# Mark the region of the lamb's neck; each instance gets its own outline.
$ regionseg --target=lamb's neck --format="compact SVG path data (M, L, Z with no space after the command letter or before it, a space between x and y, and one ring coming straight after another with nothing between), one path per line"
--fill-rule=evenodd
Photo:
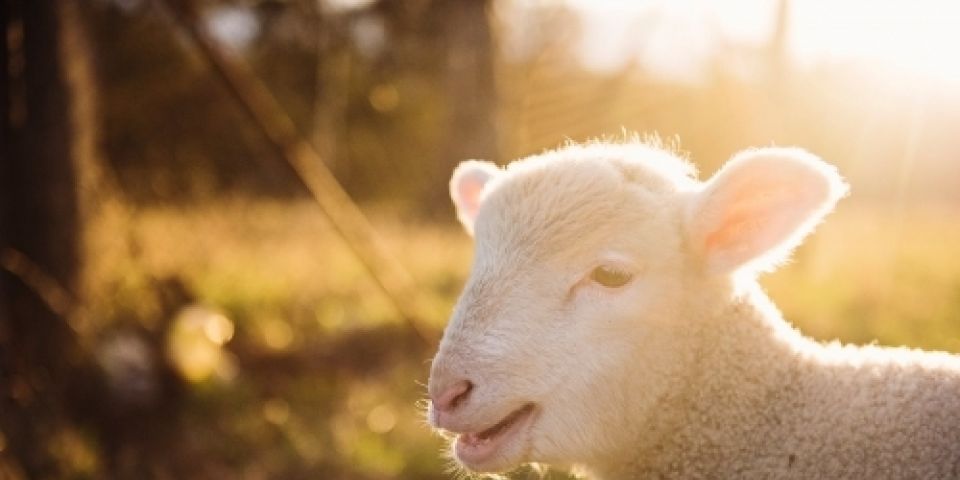
M662 399L656 411L663 414L650 419L636 441L637 451L629 463L596 470L595 476L604 479L680 477L690 476L695 472L677 472L674 466L686 464L709 465L703 458L714 458L719 462L735 452L725 452L723 439L736 434L747 436L776 413L776 407L769 401L797 374L795 345L811 341L804 338L784 321L759 287L751 286L722 302L716 302L693 314L686 330L693 340L685 367L685 374L679 377L671 392ZM682 460L691 456L698 457L701 461L690 463Z
M820 349L820 344L804 336L784 319L779 311L757 284L751 283L740 289L725 302L705 312L693 327L699 337L700 379L701 387L726 383L742 388L747 380L755 382L759 386L771 386L787 372L795 372L799 350ZM735 372L740 375L716 375L716 372Z

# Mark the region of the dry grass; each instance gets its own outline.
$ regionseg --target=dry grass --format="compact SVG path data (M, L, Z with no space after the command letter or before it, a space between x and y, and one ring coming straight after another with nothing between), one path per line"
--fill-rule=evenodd
M786 317L811 336L826 340L837 338L844 342L865 343L874 341L886 345L905 345L930 349L960 351L960 211L933 207L903 211L892 211L860 205L844 206L824 224L791 264L762 280Z

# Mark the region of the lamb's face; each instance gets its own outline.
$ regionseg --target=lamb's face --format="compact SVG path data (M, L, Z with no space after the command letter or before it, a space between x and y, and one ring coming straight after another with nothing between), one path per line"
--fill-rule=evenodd
M613 449L618 436L610 431L623 431L623 420L659 395L657 380L671 371L675 332L670 326L683 267L680 224L682 187L692 183L682 162L645 147L641 153L663 157L676 172L648 170L623 158L631 148L591 148L562 151L548 158L538 158L514 164L507 172L486 171L496 177L485 189L482 208L464 223L475 230L476 254L473 271L448 326L430 377L432 425L457 434L452 450L458 461L474 471L499 471L532 461L553 463L588 460ZM645 394L631 400L628 412L624 400L637 372L624 365L645 369ZM485 165L475 163L462 166L458 176L484 181ZM460 204L461 220L472 207Z
M485 162L464 162L451 179L451 192L460 218L469 232L475 232L476 254L473 270L446 330L430 374L430 424L453 434L452 453L461 464L474 471L503 471L525 462L592 463L615 454L643 433L644 418L655 414L655 403L665 396L692 353L682 321L692 298L706 294L703 288L746 268L761 268L782 259L844 191L838 176L820 161L800 151L770 149L742 154L705 185L694 180L686 164L665 152L640 145L598 145L569 148L514 163L504 172Z

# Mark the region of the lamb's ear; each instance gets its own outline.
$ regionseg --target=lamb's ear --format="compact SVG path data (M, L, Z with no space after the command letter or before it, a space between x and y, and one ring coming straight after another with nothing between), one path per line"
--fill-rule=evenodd
M457 215L467 232L472 235L474 223L481 204L483 191L488 182L502 172L494 163L475 160L467 160L460 163L454 171L451 178L449 187L452 200L456 209Z
M788 258L792 251L849 190L835 168L809 153L798 149L768 148L741 152L728 161L693 198L687 213L687 227L691 246L703 259L709 272L723 274L747 268L754 270L769 270Z

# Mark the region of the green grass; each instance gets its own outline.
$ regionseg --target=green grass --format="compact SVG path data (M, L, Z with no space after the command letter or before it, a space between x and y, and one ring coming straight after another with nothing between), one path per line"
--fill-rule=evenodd
M960 211L930 208L898 213L855 205L842 208L825 222L790 264L761 281L788 319L809 335L822 340L838 339L845 342L860 343L876 342L883 345L915 347L960 352Z
M416 403L422 397L431 351L406 346L394 310L312 204L234 201L191 208L150 208L126 217L105 217L91 226L88 289L101 322L90 326L92 332L128 321L157 323L158 301L148 293L151 278L178 275L200 302L224 313L237 332L223 357L234 373L193 383L186 405L185 451L170 453L171 463L180 458L204 458L231 476L255 478L447 478L447 463L440 458L441 443L422 422ZM798 253L795 261L761 280L788 319L814 338L960 351L960 213L928 209L891 214L878 208L843 206ZM469 269L473 246L457 225L401 221L384 213L371 216L385 246L397 255L415 279L428 313L427 326L440 332ZM294 360L299 363L276 370L240 357L247 352L264 361Z

